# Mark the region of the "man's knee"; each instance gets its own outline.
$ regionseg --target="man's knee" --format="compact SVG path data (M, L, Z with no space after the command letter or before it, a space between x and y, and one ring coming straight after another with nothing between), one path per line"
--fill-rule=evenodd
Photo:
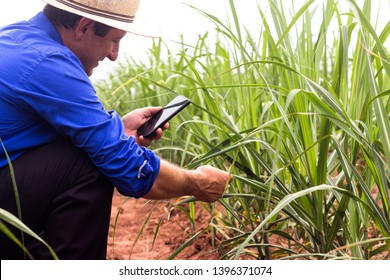
M51 241L54 248L66 248L61 252L69 258L73 255L67 255L66 245L60 243L73 243L78 239L93 240L93 237L83 235L94 235L90 233L84 233L68 227L79 227L83 224L87 224L96 231L102 232L105 238L108 230L113 189L114 188L107 178L101 173L88 157L86 153L80 150L67 141L61 139L39 147L25 154L13 162L14 174L19 195L22 214L22 221L35 232L43 232L45 240L47 238ZM0 207L16 215L18 214L13 184L8 166L0 171L0 179L2 186L0 193ZM62 230L67 232L57 233L59 226L69 224ZM0 238L1 243L12 242L6 238ZM78 218L79 225L74 224L74 217ZM80 253L85 249L79 248ZM10 248L16 247L12 243Z

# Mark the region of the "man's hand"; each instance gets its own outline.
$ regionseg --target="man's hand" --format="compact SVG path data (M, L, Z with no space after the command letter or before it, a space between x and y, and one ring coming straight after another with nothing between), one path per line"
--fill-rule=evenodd
M202 201L207 202L213 202L220 198L226 190L229 183L232 179L231 175L227 172L213 167L208 165L203 166L199 166L196 170L190 171L194 182L196 182L197 190L194 194L195 197Z
M135 136L138 145L148 147L153 140L157 140L161 139L163 131L167 129L169 125L165 124L163 128L159 128L156 132L153 138L146 138L142 136L138 135L137 130L138 128L148 121L151 117L162 109L162 107L145 107L147 108L142 108L134 110L122 117L122 121L124 125L125 129L125 133L129 136Z

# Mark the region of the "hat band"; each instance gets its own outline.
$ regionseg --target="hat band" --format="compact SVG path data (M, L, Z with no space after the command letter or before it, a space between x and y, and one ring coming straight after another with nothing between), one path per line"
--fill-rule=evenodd
M103 18L115 20L123 22L132 23L134 20L135 16L128 16L120 14L112 13L108 13L102 10L97 9L78 3L76 3L75 4L73 0L71 4L70 1L64 0L57 0L57 2L59 2L69 7L79 11L82 12L97 16L103 17Z

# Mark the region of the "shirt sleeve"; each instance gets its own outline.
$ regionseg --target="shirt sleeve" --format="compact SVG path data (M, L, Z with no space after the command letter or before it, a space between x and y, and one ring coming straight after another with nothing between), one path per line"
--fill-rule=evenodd
M157 177L160 166L160 159L151 151L143 147L138 146L134 137L130 137L125 134L123 124L117 113L113 111L109 112L105 110L98 98L94 89L89 79L85 73L79 60L69 51L56 53L35 62L25 76L21 78L18 87L18 97L25 106L29 106L56 129L59 134L70 139L73 144L87 153L93 162L111 181L122 195L137 197L142 197L150 190Z

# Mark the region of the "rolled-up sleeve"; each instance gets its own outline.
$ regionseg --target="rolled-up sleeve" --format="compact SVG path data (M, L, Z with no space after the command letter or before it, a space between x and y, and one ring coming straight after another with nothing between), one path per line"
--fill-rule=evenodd
M134 137L126 136L120 128L117 135L111 133L102 134L102 142L107 144L101 146L97 152L93 147L86 148L91 150L91 158L95 164L104 174L108 176L119 192L124 195L138 198L143 196L149 192L157 177L160 167L160 159L155 153L148 149L137 145ZM112 120L110 120L111 124L107 127L122 128L121 120L115 111L110 112ZM110 134L113 139L106 138ZM106 130L102 129L102 132Z

